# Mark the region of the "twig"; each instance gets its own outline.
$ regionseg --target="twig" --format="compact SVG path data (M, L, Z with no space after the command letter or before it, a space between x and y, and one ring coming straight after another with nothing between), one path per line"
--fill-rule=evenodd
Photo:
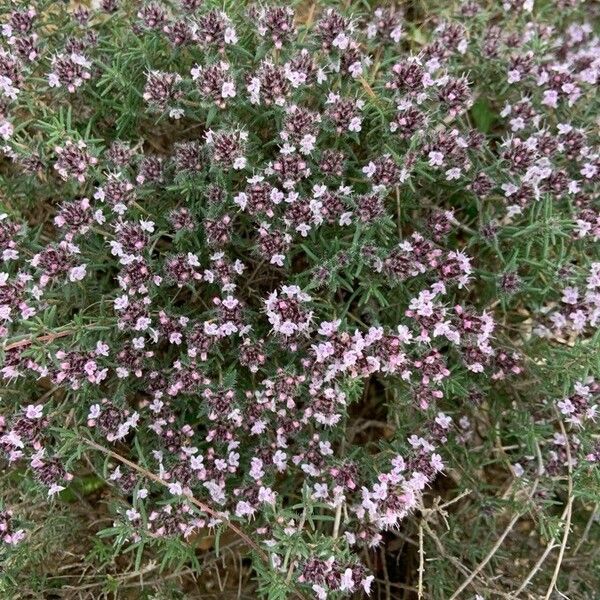
M528 586L531 580L539 570L545 561L547 557L552 550L559 545L554 543L554 539L549 541L544 551L519 588L515 592L511 593L511 597L518 598L520 593Z
M438 507L440 511L457 502L472 492L472 490L468 489L467 489L454 498L446 502Z
M600 505L600 503L596 503L589 518L583 533L578 543L573 552L573 556L577 555L581 547L586 540L588 536L594 521L596 519Z
M381 99L374 91L370 85L363 77L359 77L358 80L367 94L374 102L380 106L382 105Z
M418 580L418 599L421 600L423 597L423 587L424 565L424 558L423 535L423 525L422 520L419 525L419 530L418 534L419 542L419 557Z
M459 560L450 554L449 554L439 538L431 528L425 519L422 521L425 531L430 536L436 546L437 549L441 556L453 564L456 569L464 575L467 576L471 573ZM478 584L477 588L481 587L482 590L502 597L508 597L505 593L489 587L481 575L477 574L478 579L482 581L481 585Z
M309 10L305 23L305 24L307 28L311 26L313 22L316 5L317 4L313 2L310 7Z
M387 582L381 579L377 578L373 580L379 583L386 583L392 588L403 590L413 591L414 592L418 590L412 586L408 585L390 581Z
M391 588L390 584L388 571L386 557L385 549L382 545L381 549L381 553L382 567L384 575L384 582L385 588L386 600L391 600Z
M559 418L559 423L561 430L566 442L565 446L566 450L568 466L568 497L566 509L566 517L561 545L557 561L550 585L543 600L549 600L556 585L564 555L570 531L572 513L572 509L574 498L573 492L572 467L570 447L570 443L562 419Z
M243 562L241 554L238 556L239 560L239 572L238 585L238 589L237 594L238 600L240 599L242 595L243 573Z
M343 502L340 502L337 507L335 517L333 531L333 538L334 540L338 538L341 519L342 510Z
M401 240L402 238L402 232L401 211L400 190L399 186L396 186L396 193L397 215L397 219L398 239Z
M27 346L35 342L50 342L54 340L59 338L68 336L74 333L70 330L66 330L60 332L49 334L43 335L38 337L28 338L22 339L12 343L5 346L4 350L7 351L17 348Z
M423 526L425 533L426 531L433 541L440 555L450 561L463 575L468 576L470 572L468 570L459 560L449 554L446 550L439 538L431 528L427 522L428 521L421 521Z
M513 517L504 531L487 555L471 573L471 574L456 591L450 598L449 600L455 600L462 592L466 588L467 588L478 574L488 563L493 557L515 525L522 515L520 512Z

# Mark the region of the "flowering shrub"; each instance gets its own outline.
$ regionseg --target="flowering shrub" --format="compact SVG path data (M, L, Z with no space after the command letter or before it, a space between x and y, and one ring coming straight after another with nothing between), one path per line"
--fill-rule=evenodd
M600 486L597 415L600 306L598 94L600 42L591 27L598 8L578 0L430 3L372 8L365 2L271 5L185 0L169 3L102 0L91 7L42 1L0 7L1 266L0 275L0 446L7 489L0 514L0 553L7 565L0 586L10 595L39 567L34 549L59 515L76 514L73 504L106 505L105 524L87 529L88 559L101 556L100 576L111 578L114 592L145 568L201 571L200 559L219 552L220 536L230 535L247 562L254 598L336 598L381 592L397 599L406 588L420 598L494 597L592 597L599 563L586 575L575 568L593 544ZM129 575L113 577L117 559L133 554ZM49 505L45 526L34 510L42 497ZM81 589L95 597L105 583L96 580ZM44 577L36 579L37 593L48 590Z

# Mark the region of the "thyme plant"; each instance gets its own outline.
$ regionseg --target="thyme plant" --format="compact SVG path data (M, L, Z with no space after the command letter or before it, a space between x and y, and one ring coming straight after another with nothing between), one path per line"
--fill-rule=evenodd
M0 514L0 588L4 597L208 598L211 572L235 578L235 591L220 580L218 597L311 598L598 598L597 520L600 485L597 403L600 396L599 108L600 42L596 32L598 5L579 0L419 1L377 5L367 0L271 3L201 0L150 2L115 0L71 4L36 0L0 5L0 446L3 496ZM58 570L71 543L81 562ZM225 562L233 547L241 562Z

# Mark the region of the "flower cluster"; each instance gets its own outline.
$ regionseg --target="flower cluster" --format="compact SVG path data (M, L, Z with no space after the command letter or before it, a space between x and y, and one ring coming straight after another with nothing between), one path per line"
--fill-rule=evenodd
M589 378L583 382L576 382L573 394L556 403L561 414L565 416L567 421L581 427L587 420L595 420L597 413L597 405L595 401L600 395L600 385L595 382L593 378Z
M13 512L9 510L2 510L0 513L0 534L3 543L9 545L18 545L25 537L25 531L22 529L15 529L14 526Z
M587 333L594 334L600 322L600 263L595 262L590 265L584 285L571 285L563 288L558 308L555 304L543 308L539 325L536 329L536 333L543 337L559 336L560 338L581 336Z

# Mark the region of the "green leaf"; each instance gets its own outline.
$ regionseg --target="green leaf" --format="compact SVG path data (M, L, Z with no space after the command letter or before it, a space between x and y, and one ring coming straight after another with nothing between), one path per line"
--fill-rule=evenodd
M497 117L496 113L493 110L488 101L484 98L480 97L475 102L471 110L471 115L476 126L481 132L486 133L490 131L492 125L495 121Z

